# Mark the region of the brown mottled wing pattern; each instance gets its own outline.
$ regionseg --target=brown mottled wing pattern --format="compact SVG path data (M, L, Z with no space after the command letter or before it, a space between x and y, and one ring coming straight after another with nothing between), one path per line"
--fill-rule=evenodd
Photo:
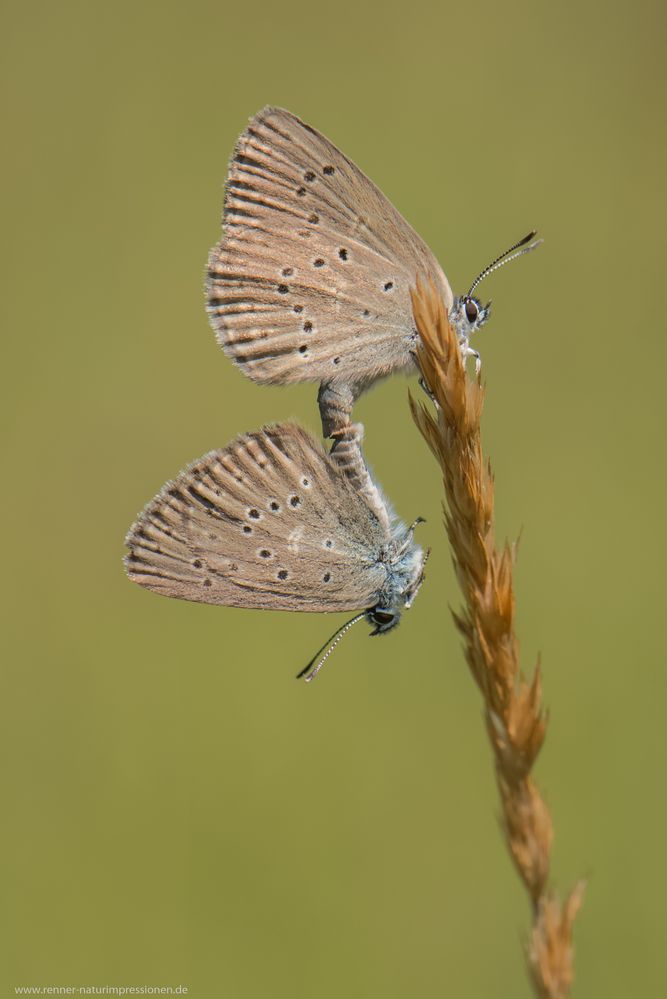
M284 423L241 436L223 449L209 453L182 472L150 502L127 535L126 569L131 579L156 592L182 599L229 606L320 612L364 609L373 606L387 575L379 561L380 551L389 538L373 513L310 434L298 426Z
M255 381L282 384L306 380L363 383L410 366L416 338L409 291L419 273L434 278L449 308L453 297L447 279L428 247L364 173L322 135L285 110L267 107L254 117L239 140L228 172L222 240L210 253L207 287L209 317L224 351Z

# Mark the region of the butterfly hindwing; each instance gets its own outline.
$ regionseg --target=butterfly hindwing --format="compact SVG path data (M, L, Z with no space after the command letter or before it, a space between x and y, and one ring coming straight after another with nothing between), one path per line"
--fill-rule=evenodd
M373 513L332 460L304 429L285 423L239 437L224 449L213 451L184 470L150 502L127 535L126 569L131 579L156 592L193 601L242 607L310 611L360 610L373 605L387 575L378 558L388 536Z
M239 140L228 172L222 239L210 254L207 287L209 315L219 341L229 356L255 381L285 384L305 380L362 383L411 366L416 337L409 294L418 274L434 278L449 308L453 298L446 278L428 247L364 173L322 135L285 110L267 107L254 117Z

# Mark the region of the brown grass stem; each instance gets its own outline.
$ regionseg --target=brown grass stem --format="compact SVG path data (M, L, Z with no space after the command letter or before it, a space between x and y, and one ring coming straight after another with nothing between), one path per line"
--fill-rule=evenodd
M517 553L515 544L496 548L494 533L494 478L482 448L480 425L485 393L479 378L469 379L444 304L432 286L418 282L412 297L415 321L422 341L417 356L422 378L434 401L435 411L409 397L413 417L441 469L445 489L444 518L457 578L463 594L463 608L452 615L464 642L466 660L483 699L486 727L493 753L502 813L502 825L509 852L532 903L532 926L525 951L531 979L539 999L563 999L569 994L573 978L572 926L583 897L583 882L576 885L563 904L548 886L553 831L550 813L530 773L546 734L547 719L542 703L540 663L528 679L520 670L518 641L514 630L515 600L512 575Z

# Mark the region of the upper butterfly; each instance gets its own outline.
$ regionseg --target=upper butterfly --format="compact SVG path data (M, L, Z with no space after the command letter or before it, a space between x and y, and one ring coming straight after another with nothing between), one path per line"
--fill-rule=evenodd
M227 177L222 238L209 255L206 308L222 349L256 382L279 384L313 381L321 382L319 402L325 436L347 429L354 400L371 383L394 372L413 370L418 335L413 321L410 291L418 276L434 282L445 303L465 357L478 354L468 346L468 339L486 320L490 309L471 295L480 279L509 259L513 250L528 251L532 232L485 269L466 295L455 298L445 275L429 248L365 174L324 136L287 111L267 106L252 119L236 146Z

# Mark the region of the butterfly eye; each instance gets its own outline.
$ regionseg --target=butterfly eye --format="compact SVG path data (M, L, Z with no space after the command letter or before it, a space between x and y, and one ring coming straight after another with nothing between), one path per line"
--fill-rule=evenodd
M465 303L465 310L466 316L468 320L471 324L475 322L478 316L478 309L476 305L473 301L469 299Z
M396 613L390 610L384 610L377 607L368 613L369 620L376 626L370 634L375 635L386 633L398 624L400 619L400 613Z

